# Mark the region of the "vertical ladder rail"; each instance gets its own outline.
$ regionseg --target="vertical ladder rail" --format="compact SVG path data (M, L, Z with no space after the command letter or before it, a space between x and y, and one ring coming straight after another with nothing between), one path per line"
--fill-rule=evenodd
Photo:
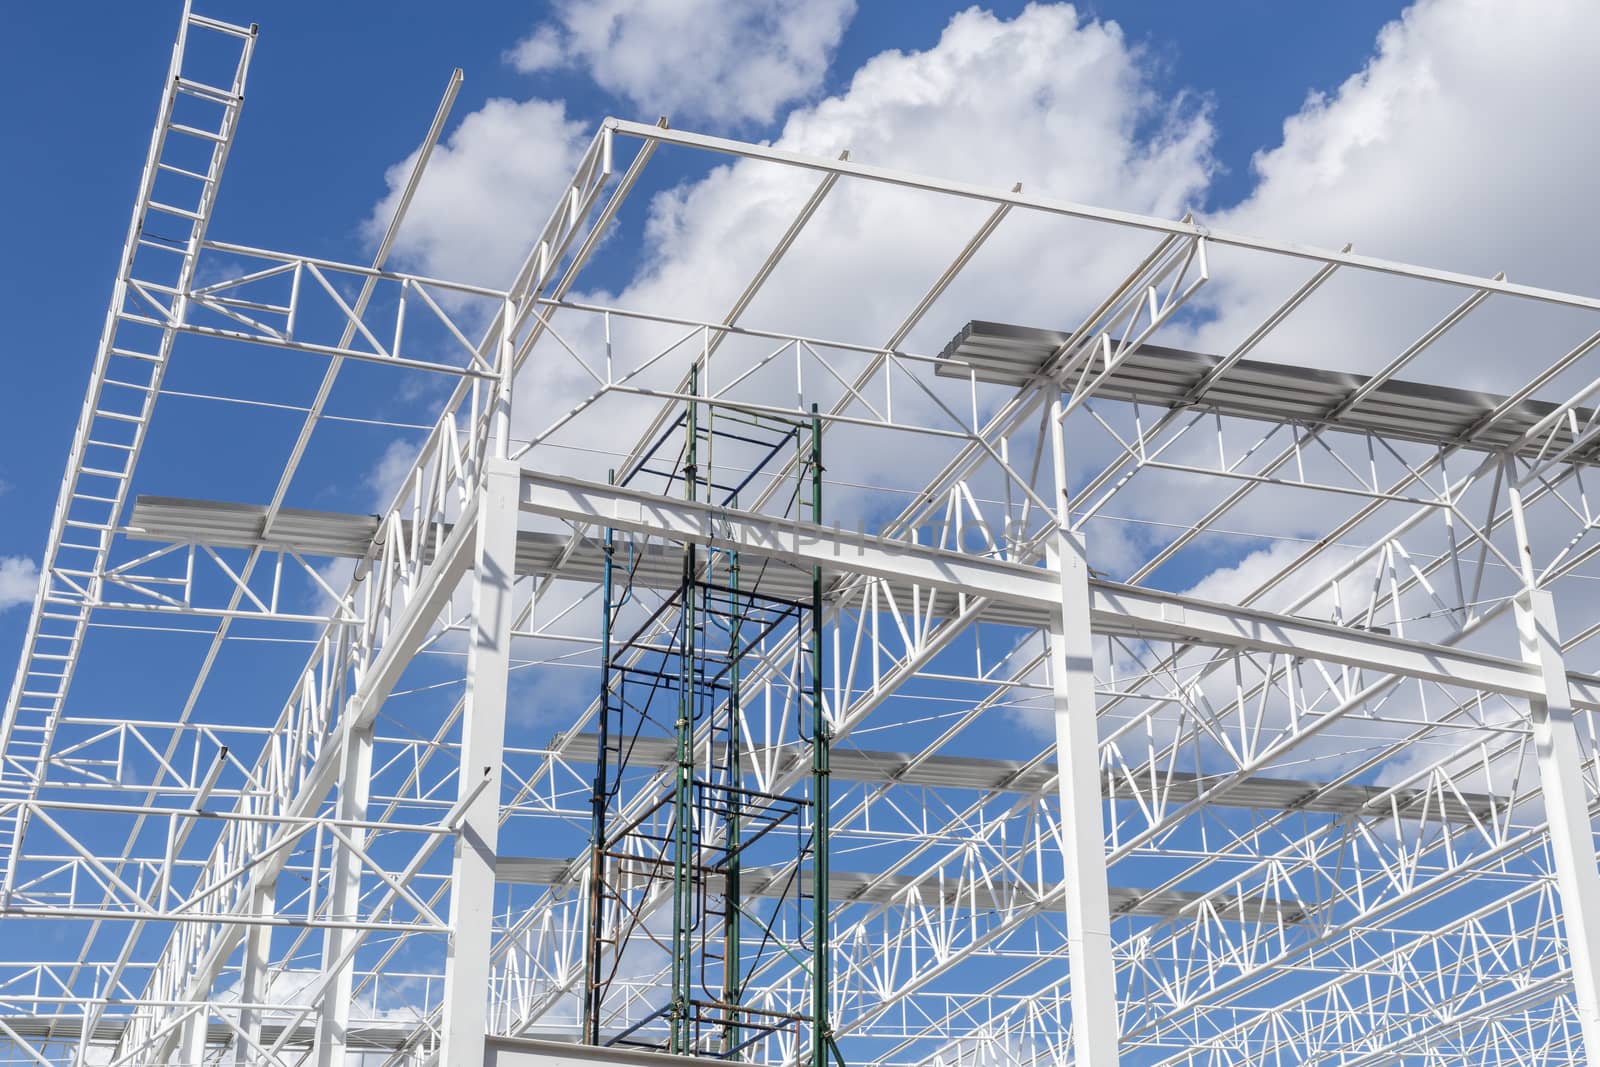
M0 720L0 801L34 799L45 781L47 760L126 498L186 302L242 107L246 77L256 38L256 26L242 27L194 14L186 3L90 378L53 515L40 578L22 645L21 661ZM186 63L195 32L223 39L238 49L231 84L221 88L192 73ZM19 805L16 818L0 820L0 900L8 896L14 885L17 852L27 828L27 805ZM127 310L149 317L151 297L165 304L168 313L163 327L127 322ZM215 116L211 126L181 115L183 99L194 99ZM187 161L202 151L208 160L203 174Z

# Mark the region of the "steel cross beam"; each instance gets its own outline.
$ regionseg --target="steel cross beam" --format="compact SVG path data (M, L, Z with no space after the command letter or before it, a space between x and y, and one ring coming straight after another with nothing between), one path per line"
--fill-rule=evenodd
M1045 627L1060 603L1059 579L1053 570L929 547L821 525L678 500L648 492L525 470L522 477L521 509L571 522L645 533L767 557L885 581L915 584L952 593L963 607L969 597L997 600L1037 613L1036 625ZM1145 638L1287 654L1528 699L1543 692L1536 670L1527 664L1502 657L1397 638L1370 631L1091 579L1091 617L1096 630ZM1580 692L1574 699L1587 708L1599 693Z
M1502 277L1481 277L1328 249L1216 230L1197 222L1098 207L1052 197L1002 191L970 183L953 181L846 160L830 160L761 144L756 144L608 117L603 125L619 134L653 143L675 144L740 158L756 159L817 172L834 173L863 180L1066 217L1102 222L1168 236L1205 240L1217 244L1475 290L1484 290L1553 304L1589 310L1600 310L1600 298L1508 282Z

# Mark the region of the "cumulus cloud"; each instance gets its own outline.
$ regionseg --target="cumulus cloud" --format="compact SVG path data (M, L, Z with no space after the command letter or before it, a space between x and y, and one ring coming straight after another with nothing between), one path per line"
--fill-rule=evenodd
M781 149L828 157L848 148L854 160L1008 190L1019 180L1026 189L1175 216L1203 189L1211 169L1212 120L1201 100L1161 98L1150 86L1138 51L1113 24L1083 20L1070 6L1032 6L1011 20L975 8L954 16L935 45L923 52L885 52L864 63L841 94L792 111L775 143ZM843 181L774 272L741 321L769 328L872 345L883 342L990 213L985 205ZM620 293L589 293L596 300L675 315L720 320L817 184L817 175L743 160L656 195L650 206L639 270ZM1070 222L1032 219L999 226L977 262L906 344L915 351L936 351L968 317L1060 324L1095 300L1149 248L1142 235L1078 233ZM892 466L913 460L893 445L851 451L854 462ZM551 351L539 387L556 390L566 357ZM608 422L589 446L615 445L618 426ZM571 397L558 391L548 409L563 412ZM572 375L572 390L588 389L581 375Z
M1595 98L1600 76L1582 61L1600 33L1578 3L1545 0L1540 19L1506 20L1480 0L1423 0L1380 34L1372 61L1331 94L1313 97L1285 125L1284 144L1256 157L1257 188L1246 200L1209 218L1216 227L1335 246L1352 239L1360 251L1578 288L1587 265L1581 230L1570 223L1586 200L1587 145L1557 124L1526 117ZM1212 114L1203 100L1157 93L1140 53L1114 24L1084 19L1069 5L1033 5L1011 20L975 8L955 15L935 45L923 52L886 52L863 63L842 93L790 112L775 143L784 148L828 157L847 147L857 160L1005 188L1020 180L1026 190L1173 217L1204 195L1211 171ZM842 183L743 318L746 323L873 344L881 342L986 213L982 207ZM419 201L404 246L438 272L475 274L489 257L500 260L493 280L504 281L525 252L534 216L550 203L582 138L556 105L497 101L468 120L432 167L474 195L460 214L451 195ZM816 177L739 161L655 194L632 279L594 298L694 318L719 319L815 183ZM1030 220L1006 224L907 347L935 351L965 317L1066 325L1149 245ZM1367 370L1383 363L1465 294L1441 289L1415 300L1411 283L1365 279L1345 270L1254 355ZM1471 347L1452 335L1406 375L1492 389L1525 374L1531 351L1560 351L1560 324L1530 323L1493 302L1471 320ZM1263 258L1250 264L1214 249L1214 279L1193 322L1195 347L1224 352L1302 281L1310 267ZM524 180L508 172L492 127L513 115L540 118L549 142L569 145L565 162ZM570 6L521 45L516 60L530 69L571 62L579 9ZM547 411L563 411L593 384L548 344L536 355ZM1119 510L1165 518L1172 493L1139 494L1147 479L1135 479ZM577 444L615 452L630 427L609 420ZM502 204L527 206L531 224L513 240L498 222ZM1321 511L1294 509L1305 521L1285 534L1321 527ZM904 462L892 449L862 456L862 464ZM1025 272L995 270L995 260L1029 265Z
M801 153L830 157L845 148L859 161L1004 189L1019 181L1029 190L1175 215L1202 189L1209 174L1212 131L1208 112L1186 100L1163 101L1148 86L1134 50L1114 24L1081 21L1072 6L1032 6L1010 21L975 8L954 16L934 48L918 53L885 52L863 64L842 94L790 113L776 146ZM718 170L702 181L658 198L651 215L649 268L627 295L663 299L698 290L683 275L700 275L726 253L727 242L740 240L765 254L780 224L787 224L795 205L781 197L779 181L808 188L814 179L797 179L768 165L749 162ZM795 258L825 281L841 269L863 277L879 275L886 252L866 266L857 257L900 226L892 237L919 243L887 252L904 264L895 271L923 283L927 264L915 254L966 240L959 209L947 200L927 204L911 196L871 196L871 191L835 199L835 217L816 225L836 239L825 247L799 246ZM1062 278L1033 283L1062 293Z
M433 275L488 286L507 286L572 174L591 134L586 124L568 118L563 103L535 99L521 102L496 97L465 118L447 140L435 149L399 234L395 250L399 260ZM415 153L386 171L387 193L364 222L364 235L375 244L388 225L415 160Z
M732 125L750 121L770 123L784 105L811 95L820 87L833 52L855 10L855 0L756 0L730 5L711 0L565 0L556 6L554 22L539 26L508 53L507 59L525 73L573 67L585 71L599 86L649 114Z
M20 556L2 556L0 560L0 611L31 603L35 594L39 579L38 565L31 559Z
M1500 269L1533 284L1568 286L1594 274L1571 227L1572 211L1593 196L1587 176L1600 152L1570 124L1600 92L1600 72L1584 61L1600 46L1600 20L1583 0L1540 0L1515 17L1488 0L1421 0L1381 31L1371 60L1330 95L1312 94L1300 112L1286 120L1282 144L1257 155L1253 165L1259 179L1252 195L1225 217L1230 226L1326 244L1351 240L1375 254L1487 273Z
M1176 216L1202 193L1211 170L1212 119L1203 99L1162 97L1150 83L1140 52L1115 25L1084 19L1069 5L1034 5L1012 19L975 9L957 14L927 51L882 53L866 62L838 95L790 111L775 142L779 148L831 157L848 148L854 160L1008 189L1019 182L1032 191ZM882 343L990 213L986 205L843 181L782 263L742 322L872 345ZM719 321L818 183L817 175L755 162L738 162L698 172L664 171L680 185L634 195L647 210L628 265L613 290L574 294L583 299ZM436 157L411 212L402 249L429 272L483 277L484 243L503 248L494 281L508 280L533 233L511 241L494 220L503 202L550 205L567 175L514 174L498 156L530 121L559 143L580 143L564 114L540 103L495 102L469 119ZM1093 242L1066 220L1057 228L1032 220L1001 224L976 265L906 347L933 352L969 316L1059 324L1097 298L1147 252L1149 237L1117 233ZM599 478L642 430L646 404L617 416L579 420L560 439L574 450L541 451L534 464ZM565 412L595 385L548 337L533 356L518 391L541 400L517 405L520 437ZM887 444L881 433L869 448L832 447L829 469L841 480L870 484L891 466L931 462L932 450L913 455L913 443ZM564 340L591 354L599 347L576 315L556 319ZM849 521L848 507L871 507L830 488L829 514ZM527 48L524 64L547 64L553 39L548 33ZM637 358L638 346L615 324L618 359ZM468 190L474 202L456 212L461 195L429 189ZM896 411L910 411L915 395L896 395ZM404 163L390 172L392 185L403 180ZM1025 273L1002 269L1005 263L1028 263ZM721 358L739 359L731 342Z
M1600 21L1582 0L1544 0L1519 8L1515 17L1486 0L1420 0L1380 32L1371 59L1332 93L1314 94L1284 123L1282 143L1255 156L1256 185L1246 200L1208 220L1221 228L1328 246L1354 242L1357 252L1485 275L1504 270L1512 281L1582 292L1594 291L1596 279L1583 219L1593 198L1589 178L1600 157L1593 140L1580 134L1600 92L1600 74L1588 60L1600 43ZM1267 358L1311 359L1369 372L1384 363L1466 292L1424 291L1412 283L1341 277L1292 319ZM1564 350L1587 327L1549 308L1535 309L1496 298L1406 376L1507 392ZM1280 264L1222 279L1208 296L1223 312L1216 343L1234 340L1300 280Z
M782 149L831 157L847 148L855 160L1009 190L1018 181L1031 191L1177 217L1203 192L1211 171L1211 113L1201 98L1161 96L1148 78L1149 64L1115 24L1085 19L1069 5L1033 5L1009 20L975 8L953 16L934 46L919 52L886 51L866 61L839 94L790 111L775 142ZM990 212L986 205L846 181L832 194L742 319L747 324L868 344L881 344ZM584 135L557 104L495 100L467 118L434 158L402 231L400 255L429 273L505 284L575 165ZM690 173L672 188L634 194L648 208L641 241L612 291L589 291L583 297L678 316L720 320L814 189L818 176L751 160ZM933 352L969 317L1061 325L1094 301L1149 250L1148 236L1032 219L1001 224L976 262L906 346ZM593 381L548 340L528 365L542 403L518 405L524 437L537 416L565 411L593 388ZM590 419L567 434L566 444L615 452L642 427L642 418ZM373 212L369 227L374 234L385 222L409 161L390 169L391 194ZM894 447L858 450L861 462L886 467L910 460ZM576 319L562 317L561 331L579 349L598 347ZM524 63L545 63L553 37L546 33L527 48ZM707 41L703 62L717 68L728 42ZM907 413L918 398L908 394L895 400ZM587 474L603 478L605 462Z
M789 113L776 144L780 148L830 157L847 148L857 160L1007 189L1019 181L1032 191L1175 216L1203 191L1211 170L1212 119L1202 101L1162 98L1149 83L1141 57L1115 24L1083 20L1070 5L1034 5L1009 21L976 8L955 15L934 47L921 52L886 51L863 64L843 93ZM571 173L587 132L554 102L496 100L473 113L435 154L401 231L400 253L432 272L505 284ZM955 253L987 210L957 201L873 195L881 190L854 185L830 199L828 217L811 226L830 240L801 240L764 299L751 314L801 321L822 305L829 324L860 328L902 312L941 265L928 257ZM660 193L652 200L636 272L619 294L633 304L683 314L720 314L770 249L816 181L815 175L743 161ZM995 290L1036 294L1051 323L1067 317L1062 302L1080 303L1101 295L1077 277L1048 275L1049 259L1029 277L1005 279ZM1054 235L1001 228L994 244L1008 251L1020 243L1066 266L1091 250L1050 250ZM390 192L371 212L369 234L382 231L410 165L409 158L388 170ZM832 290L828 298L806 299L812 288Z

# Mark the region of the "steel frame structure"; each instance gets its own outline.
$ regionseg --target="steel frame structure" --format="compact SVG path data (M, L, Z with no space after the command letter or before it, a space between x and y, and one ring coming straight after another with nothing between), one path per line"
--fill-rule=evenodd
M0 735L0 1043L6 1063L478 1064L523 1038L663 1033L675 1052L821 1067L826 1042L843 1063L956 1067L1002 1064L1583 1064L1600 1045L1600 890L1593 642L1600 629L1584 569L1600 546L1584 480L1600 438L1599 299L932 178L614 119L602 123L516 277L502 290L388 269L388 255L461 80L452 78L370 266L215 240L208 228L239 118L256 31L185 10ZM727 843L672 822L676 889L631 885L627 911L595 909L596 766L616 685L608 633L625 625L640 656L668 648L715 556L739 559L741 592L808 607L810 623L721 649L739 668L705 698L724 734L687 715L602 790L623 823L641 825L713 763L763 797L810 796L815 856L730 870L703 858ZM620 212L660 151L800 178L793 217L721 319L575 298L594 260L627 252ZM770 328L752 309L835 199L863 189L982 213L882 344ZM264 496L218 501L171 463L146 471L157 397L184 396L167 371L244 352L256 376L312 367L310 394ZM1001 326L949 308L973 272L1017 270L982 256L1002 228L1050 223L1117 238L1125 275L1054 322ZM335 415L352 374L366 384L451 380L409 468L380 514L290 507L319 443L338 422L393 431L380 406ZM1440 315L1367 377L1265 361L1320 294L1351 274ZM826 921L781 932L800 952L753 954L723 999L814 1024L756 1044L690 1036L665 1007L708 944L741 961L740 915L767 915L804 885ZM829 523L783 496L805 464L742 441L715 445L736 495L684 499L672 479L700 439L687 409L807 424L828 449ZM1485 317L1489 307L1542 324L1524 342L1571 334L1507 396L1420 385L1406 377ZM1258 500L1302 502L1320 531L1228 600L1174 592L1217 564L1217 538L1275 535ZM1216 357L1189 351L1209 288L1263 269L1284 291ZM288 695L275 719L243 704L228 655L242 643L308 653L272 684ZM1116 559L1095 554L1151 485L1193 511ZM162 672L135 673L112 638L177 642ZM967 323L939 356L906 347L939 314ZM642 946L593 998L594 948ZM687 883L722 899L664 935ZM589 445L616 425L639 427L637 444ZM583 383L570 406L550 401L556 377ZM207 399L282 409L265 386L258 395ZM875 462L882 442L911 442L900 463Z

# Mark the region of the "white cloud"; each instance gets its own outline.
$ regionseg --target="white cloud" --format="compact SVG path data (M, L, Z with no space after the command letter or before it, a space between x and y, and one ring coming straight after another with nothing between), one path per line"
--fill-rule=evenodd
M1585 223L1593 197L1590 176L1600 160L1600 148L1584 134L1600 95L1600 72L1589 60L1600 46L1600 19L1584 0L1539 0L1511 11L1485 0L1421 0L1381 31L1371 60L1329 95L1314 94L1284 125L1283 142L1255 156L1256 187L1242 203L1208 221L1221 228L1329 246L1353 242L1357 252L1485 275L1504 269L1512 281L1582 292L1593 291L1596 281ZM1320 362L1369 371L1386 362L1467 292L1432 291L1392 279L1359 281L1347 271L1293 318L1264 359L1314 357ZM1405 376L1501 392L1513 389L1587 330L1560 312L1494 299ZM1306 274L1279 262L1222 281L1209 295L1226 312L1213 338L1233 342Z
M1176 217L1203 192L1210 175L1213 128L1205 102L1189 97L1163 98L1148 81L1149 64L1114 24L1084 19L1069 5L1033 5L1011 20L974 8L954 16L934 46L922 52L885 51L863 64L842 93L789 113L776 143L780 148L831 157L848 148L854 160L1007 189L1019 181L1030 191ZM741 321L769 328L871 344L881 344L989 213L985 205L844 181L809 226ZM403 231L400 253L430 273L505 284L569 175L584 137L556 104L496 100L466 119L434 159ZM631 279L616 293L574 295L679 316L720 320L817 183L817 175L743 160L717 167L653 198ZM935 352L968 317L1064 325L1142 257L1151 243L1146 235L1017 216L1003 225L906 347ZM542 402L518 404L519 435L567 410L594 384L548 339L531 360L525 380ZM841 479L909 481L933 453L879 436L870 448L848 449L859 470L830 463ZM617 416L586 419L563 434L565 444L617 453L643 428L644 404ZM408 164L390 170L391 195L372 213L371 230L381 228ZM581 349L590 341L577 318L561 317L562 335ZM529 64L546 62L548 33L523 58ZM556 452L540 461L564 467L580 453ZM907 414L918 399L906 393L894 401ZM604 457L587 474L604 477Z
M1195 583L1183 595L1223 603L1240 603L1301 556L1308 546L1299 541L1276 541L1264 547L1248 552L1231 565L1216 568ZM1319 554L1314 564L1304 568L1288 586L1276 588L1270 596L1255 605L1268 610L1287 610L1309 589L1330 581L1334 573L1356 556L1354 550L1342 545L1331 545ZM1354 595L1371 582L1375 566L1368 563L1340 582L1347 613L1359 599ZM1327 614L1334 606L1331 589L1322 589L1315 600L1302 606L1299 613L1315 617Z
M0 611L31 603L35 594L39 579L38 565L31 559L20 556L0 556Z
M1229 225L1325 244L1350 240L1374 254L1485 272L1504 269L1530 283L1562 286L1593 273L1578 256L1586 243L1572 230L1573 211L1593 198L1588 173L1600 152L1579 130L1600 89L1600 71L1587 61L1600 46L1600 20L1585 0L1539 0L1510 15L1504 6L1482 0L1421 0L1380 32L1374 57L1331 96L1313 94L1299 113L1285 121L1283 144L1255 157L1259 183L1250 197L1227 216Z
M545 24L520 41L507 53L506 58L516 69L524 73L534 73L558 68L565 62L566 54L560 30L553 25Z
M535 99L522 102L496 98L468 116L432 156L399 235L395 251L401 260L435 276L491 286L507 286L572 174L591 134L583 123L569 120L561 103ZM364 223L364 234L375 244L388 225L415 158L414 154L385 172L389 190Z
M830 157L847 148L853 160L1008 189L1019 180L1030 190L1176 216L1203 188L1210 171L1211 123L1206 109L1192 100L1164 101L1149 87L1140 58L1115 25L1081 20L1073 7L1032 6L1010 21L976 9L955 15L933 48L917 53L885 52L863 64L844 93L790 113L776 144L778 148ZM744 316L744 323L867 344L881 344L989 213L983 205L845 181L835 190ZM652 203L639 273L620 295L594 294L595 299L676 315L720 319L818 182L816 176L751 160L717 168L701 179L659 194ZM935 352L967 317L1060 324L1100 294L1149 248L1147 238L1103 231L1087 240L1069 224L1030 219L1001 225L982 254L908 346ZM891 449L857 457L889 464L906 460ZM617 427L607 424L604 434L614 448ZM565 410L566 395L552 399L551 410ZM565 364L558 352L547 359L558 370Z
M712 0L564 0L556 6L556 22L540 26L506 55L520 71L533 72L568 66L583 68L598 85L652 116L665 113L679 120L707 120L722 125L772 121L784 105L810 95L820 88L829 60L855 10L855 0L751 0L731 5Z
M415 465L420 449L420 442L411 438L398 438L388 444L368 478L373 511L381 513L389 507Z
M1248 200L1210 220L1220 227L1333 245L1352 238L1360 251L1486 272L1504 266L1516 278L1582 289L1583 232L1572 224L1589 196L1583 177L1590 148L1561 122L1528 119L1600 99L1600 74L1579 61L1600 39L1579 5L1549 0L1545 25L1530 28L1474 0L1424 0L1383 33L1369 65L1328 98L1315 97L1285 126L1285 145L1257 157L1259 183ZM976 9L957 14L934 47L919 53L885 52L864 64L841 94L790 113L776 144L828 157L847 147L857 160L1005 188L1018 179L1030 191L1175 217L1204 192L1210 175L1211 114L1202 103L1157 95L1138 52L1113 24L1082 20L1071 7L1034 5L1010 21ZM879 343L983 217L982 208L845 184L837 190L744 318L747 323L869 343ZM720 318L817 179L740 161L655 196L635 277L617 294L589 294L634 307L705 318ZM908 348L935 349L962 318L983 316L1059 326L1128 267L1128 245L1084 242L1032 221L1004 226ZM1283 339L1256 352L1258 359L1296 358L1292 338L1320 338L1318 361L1362 370L1384 361L1443 310L1397 287L1398 297L1362 310L1347 271L1292 319ZM499 166L493 137L468 137L465 125L449 146L455 185L483 191L464 221L451 216L449 197L417 204L413 221L433 264L478 263L479 219L493 216L508 189L527 206L553 194L478 176ZM1219 313L1204 332L1224 350L1301 280L1279 260L1266 269L1225 262L1204 295ZM1496 367L1521 377L1528 357L1484 359L1482 343L1461 368L1421 364L1407 375L1491 387ZM546 411L562 411L593 384L546 344L539 379ZM572 443L615 451L634 428L609 419ZM554 29L532 38L520 62L548 66L562 37ZM503 281L527 247L520 238L501 258ZM863 465L906 462L891 450L858 458ZM994 260L1030 265L1022 274L995 269ZM1141 511L1137 479L1124 510ZM496 101L501 110L554 107ZM568 144L581 140L557 110ZM1514 68L1526 76L1507 80L1494 72ZM1269 562L1287 562L1293 553L1284 547ZM1228 600L1244 595L1239 573Z
M975 8L954 16L936 45L923 53L884 52L862 65L843 94L791 112L776 143L779 148L831 157L847 147L855 160L1007 189L1019 180L1031 191L1175 216L1203 191L1211 169L1209 110L1192 99L1164 100L1150 87L1140 55L1113 24L1082 20L1070 5L1034 5L1009 21ZM586 134L556 103L496 100L469 116L435 155L402 230L401 254L446 276L507 281L570 175ZM791 254L746 321L784 319L819 333L823 323L855 334L900 317L988 211L947 197L937 201L845 183ZM741 161L655 196L635 274L622 295L627 304L675 313L721 315L798 210L816 177L768 164ZM1092 283L1065 272L1105 249L1055 247L1056 232L1031 222L997 231L990 248L1032 256L1029 276L992 278L989 295L1025 293L1039 322L1061 322L1072 306L1100 296ZM381 231L411 162L407 159L389 170L390 193L372 212L368 232ZM1149 241L1130 242L1142 254Z

